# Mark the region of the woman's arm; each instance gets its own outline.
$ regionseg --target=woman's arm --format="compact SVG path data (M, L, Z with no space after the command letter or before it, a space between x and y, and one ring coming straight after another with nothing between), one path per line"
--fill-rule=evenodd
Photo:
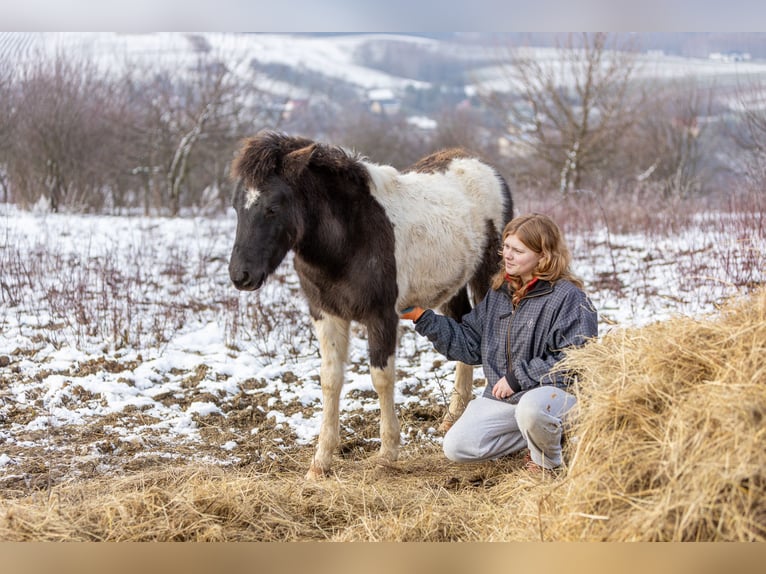
M480 304L475 307L458 322L451 318L443 315L439 315L430 310L426 310L415 323L415 331L426 337L433 343L435 349L450 360L456 360L472 365L478 365L482 363L481 348L483 327L486 316L488 295Z

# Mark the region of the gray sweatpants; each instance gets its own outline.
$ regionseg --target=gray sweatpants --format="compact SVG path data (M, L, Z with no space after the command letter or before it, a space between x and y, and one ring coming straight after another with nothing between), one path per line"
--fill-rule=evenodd
M533 461L544 468L555 468L561 464L561 440L565 416L576 403L574 396L556 387L544 386L531 390L524 394L516 405L481 396L469 402L464 412L444 436L443 451L447 458L455 462L474 462L498 458L528 447Z

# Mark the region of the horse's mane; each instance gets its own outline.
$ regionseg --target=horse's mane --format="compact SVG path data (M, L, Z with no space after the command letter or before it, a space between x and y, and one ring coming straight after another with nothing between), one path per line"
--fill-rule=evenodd
M243 143L240 152L233 162L231 172L234 179L246 178L250 184L257 185L273 174L290 175L291 164L285 157L300 151L304 157L306 163L301 165L300 170L310 162L311 166L324 169L334 173L343 172L346 177L354 173L366 180L366 171L361 163L363 158L338 146L324 144L299 136L292 136L272 130L263 130Z

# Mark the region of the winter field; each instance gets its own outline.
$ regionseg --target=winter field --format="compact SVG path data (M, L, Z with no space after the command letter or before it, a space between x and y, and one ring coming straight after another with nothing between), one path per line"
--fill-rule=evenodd
M148 519L128 532L88 533L91 526L71 526L77 533L39 531L34 520L23 521L19 509L6 511L3 533L10 539L160 540L411 539L484 539L490 535L452 531L428 510L436 526L408 531L394 520L381 535L356 531L331 509L350 494L322 489L355 487L363 499L379 497L392 471L403 489L437 488L438 492L489 489L505 483L528 489L538 488L516 460L461 467L446 464L439 450L441 435L436 431L452 388L452 364L437 355L406 321L401 323L396 398L402 429L402 458L395 468L368 477L378 444L377 400L369 376L364 328L354 325L341 411L341 445L328 486L310 487L303 482L321 419L318 347L289 257L259 292L243 294L229 283L227 265L235 227L235 215L175 218L57 214L21 210L6 204L0 206L0 379L0 492L6 501L43 509L45 525L53 514L70 525L78 521L51 506L66 497L94 501L96 515L116 529L114 512ZM561 222L573 252L574 266L600 312L600 335L713 314L723 303L755 291L766 279L766 233L762 195L758 193L726 210L694 210L692 206L668 205L663 211L643 200L619 212L608 206L598 209L584 197L570 202L516 196L516 213L545 210ZM150 493L160 483L176 496L193 498L207 517L222 488L244 498L251 489L282 499L256 503L259 518L234 535L219 523L201 530L194 520L184 526L154 523L169 510ZM137 509L120 499L114 510L97 496L106 488L138 495ZM279 520L293 499L310 515L283 529ZM529 539L529 533L502 534L497 539ZM280 495L260 481L277 481ZM318 505L330 515L317 524ZM480 369L475 369L476 390L483 386ZM226 512L242 513L239 499Z
M289 257L258 293L239 294L228 281L227 263L235 226L234 212L219 217L145 218L24 212L3 204L0 243L0 378L0 489L5 497L18 497L62 482L129 473L159 466L199 463L228 468L277 460L311 450L320 422L319 350ZM752 203L743 212L657 213L653 231L616 231L594 216L587 220L559 207L549 209L565 226L575 265L600 313L600 334L626 327L642 326L676 316L701 316L713 312L720 303L763 284L766 276L766 233L763 205ZM397 358L398 383L396 393L405 447L438 446L442 437L435 431L451 388L451 366L403 321ZM377 401L369 376L364 329L358 326L353 331L349 369L342 399L342 452L376 450ZM477 389L483 384L479 368L475 372Z

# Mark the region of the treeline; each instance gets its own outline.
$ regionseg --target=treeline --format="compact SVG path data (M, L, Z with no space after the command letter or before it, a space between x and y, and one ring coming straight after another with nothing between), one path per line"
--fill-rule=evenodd
M47 200L54 211L63 208L91 211L141 208L144 212L178 213L182 207L220 201L227 184L227 163L239 138L251 128L253 118L264 114L256 99L241 98L241 90L225 64L201 56L192 70L131 69L118 76L101 70L90 60L60 54L15 68L7 61L0 63L0 190L4 200L28 205Z
M565 55L555 71L509 51L505 74L518 88L514 95L482 87L470 97L460 98L454 88L455 76L424 91L410 89L400 95L400 111L389 115L373 113L360 89L301 70L291 70L256 62L226 62L199 36L194 63L173 69L159 65L124 65L118 71L104 69L85 56L64 53L17 62L9 53L0 54L0 200L29 207L43 202L49 209L120 213L177 214L185 209L219 211L228 208L231 186L229 164L241 139L263 128L279 129L353 148L377 162L403 168L435 149L457 145L473 149L494 162L517 189L570 191L607 189L628 195L639 189L652 189L663 195L688 196L763 184L766 120L756 106L736 114L722 99L748 101L764 96L760 86L739 86L727 90L689 81L646 84L636 79L634 52L606 34L572 38L560 45ZM305 78L305 96L295 102L272 96L271 84ZM407 63L406 45L395 43L387 47L376 43L364 57ZM411 122L411 116L428 114L436 126ZM424 49L415 47L419 69L427 69ZM553 80L562 71L574 80L564 87ZM433 66L446 67L445 57L437 57Z

